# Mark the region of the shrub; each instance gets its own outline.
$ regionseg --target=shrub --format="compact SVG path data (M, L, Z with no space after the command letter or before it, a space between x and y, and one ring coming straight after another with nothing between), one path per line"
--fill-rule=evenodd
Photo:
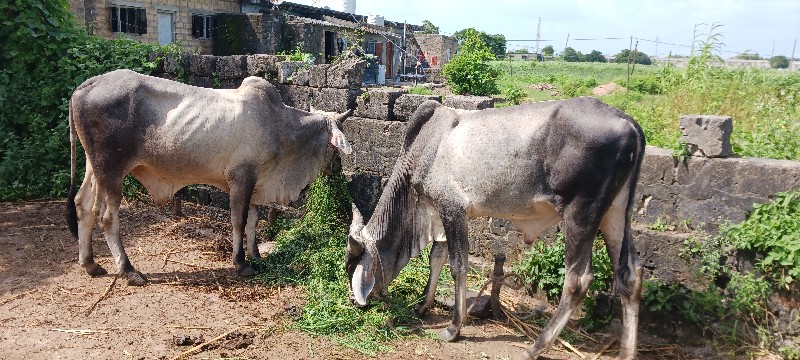
M493 60L494 56L490 49L486 45L481 38L479 33L473 29L468 29L464 35L464 40L458 54L448 63L443 67L443 74L452 92L456 94L481 95L489 95L498 93L497 80L499 76L499 72L489 65L488 61Z
M789 67L789 61L787 57L782 55L777 55L779 56L774 56L769 60L770 66L771 68L780 69L785 69Z
M515 105L520 104L521 100L526 96L525 92L520 88L515 86L510 86L505 88L503 92L505 96L505 100L509 103Z

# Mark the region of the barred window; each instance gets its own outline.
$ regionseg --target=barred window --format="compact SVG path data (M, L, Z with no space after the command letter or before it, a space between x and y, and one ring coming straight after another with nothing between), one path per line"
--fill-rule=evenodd
M146 10L142 8L123 6L111 6L111 26L112 32L118 33L137 34L147 34L147 27Z
M194 38L199 39L209 39L213 37L214 29L216 26L216 17L213 15L196 14L192 16L192 33Z

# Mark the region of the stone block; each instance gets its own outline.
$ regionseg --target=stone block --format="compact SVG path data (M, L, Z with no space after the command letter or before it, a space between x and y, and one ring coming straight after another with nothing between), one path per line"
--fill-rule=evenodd
M395 162L401 151L407 123L368 119L356 117L352 117L343 122L341 129L353 148L353 153L342 157L342 165L346 174L370 174L387 177L391 174Z
M426 81L434 83L443 83L446 81L445 80L442 75L442 69L440 68L424 68L423 71L424 76Z
M352 174L347 176L349 193L353 196L354 202L365 219L370 219L382 193L385 181L381 176L368 174Z
M277 79L280 84L290 84L307 86L309 81L309 71L305 68L306 66L305 62L289 61L279 62L276 66L278 70Z
M327 72L331 65L327 64L318 64L320 65L315 65L310 68L309 86L320 88L324 88L328 86L327 81Z
M232 79L237 78L242 79L247 76L247 56L243 55L234 55L230 56L223 56L218 58L217 63L217 76L221 79Z
M459 109L472 110L481 110L494 107L494 101L491 97L481 96L471 96L455 95L445 97L443 104L448 107Z
M265 75L277 76L278 71L276 66L277 58L275 55L256 54L247 56L247 74L250 76L267 76Z
M402 121L408 121L419 106L424 102L428 100L434 100L441 103L442 101L442 97L437 95L427 95L407 94L403 94L395 101L394 112L393 110L396 119Z
M195 86L206 88L217 88L217 83L213 77L201 76L190 76L188 83Z
M328 84L326 85L334 88L357 89L361 87L363 81L366 62L358 58L348 58L337 64L328 67L326 79Z
M680 120L680 126L682 134L682 139L686 142L688 153L693 156L714 157L724 157L732 155L732 151L730 137L733 126L731 116L703 115L683 115Z
M166 57L164 61L164 68L165 72L170 74L174 76L180 72L180 69L186 69L187 64L189 63L189 54L185 54L176 57L171 55Z
M236 89L240 87L244 79L240 78L233 78L231 79L223 79L219 80L219 88L222 89Z
M191 75L195 75L201 77L213 77L215 74L217 65L218 57L211 55L203 55L193 54L188 56L188 71Z
M312 92L312 88L306 86L302 86L281 84L277 84L276 87L285 105L308 111L310 107Z
M152 74L165 73L165 59L163 58L164 54L157 52L150 52L148 55L148 61L156 63L156 67L152 70Z
M355 116L384 120L395 120L394 109L395 102L399 97L405 93L405 90L400 90L393 88L377 88L364 93L356 99L357 104Z
M356 109L356 100L363 90L358 89L346 89L324 88L319 89L315 88L310 88L313 100L312 103L315 109L330 112L343 113L350 109Z
M654 276L669 284L682 284L693 290L706 290L711 280L699 274L700 262L696 259L687 258L680 252L687 247L683 243L689 238L690 234L653 231L639 226L633 226L632 233L645 274L645 278Z

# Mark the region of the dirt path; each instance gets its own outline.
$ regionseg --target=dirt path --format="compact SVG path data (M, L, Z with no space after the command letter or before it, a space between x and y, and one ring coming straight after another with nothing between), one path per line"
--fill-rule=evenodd
M0 359L170 359L201 343L231 333L188 358L311 359L362 359L368 357L326 339L314 338L299 332L282 330L287 309L303 302L301 291L292 288L270 289L250 284L235 275L230 264L230 251L228 213L215 208L184 205L184 217L174 217L167 209L148 205L123 206L121 213L121 232L131 262L150 279L150 285L129 288L121 278L88 314L92 306L109 288L117 271L101 233L95 230L94 243L96 258L111 274L92 279L77 265L77 246L63 220L64 202L50 202L0 203ZM508 324L472 319L463 330L463 339L451 344L432 339L405 340L394 343L395 351L376 357L391 359L510 359L530 343L513 331ZM685 357L685 353L678 347L654 338L643 337L640 348L645 349L640 357L645 359ZM598 334L593 341L585 340L575 346L589 358L593 358L603 346L604 337ZM570 359L579 357L560 345L547 354L550 359ZM448 313L442 311L440 316L427 321L430 325L447 320ZM608 359L617 347L613 346L600 359Z

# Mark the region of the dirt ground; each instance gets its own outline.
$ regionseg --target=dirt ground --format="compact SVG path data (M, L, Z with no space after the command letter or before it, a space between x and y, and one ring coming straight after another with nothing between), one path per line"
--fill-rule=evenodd
M0 203L0 359L171 359L204 342L210 343L184 358L199 359L235 358L260 359L359 359L370 358L324 338L315 338L300 332L284 330L287 310L303 302L302 291L292 288L271 289L253 285L235 275L230 259L230 227L227 211L184 203L184 217L175 217L170 208L139 204L125 204L121 212L121 232L130 261L151 280L146 287L128 287L122 278L112 286L116 269L102 235L95 229L94 244L96 259L111 274L96 278L89 277L77 263L77 241L72 238L63 219L64 201ZM457 342L448 343L428 338L398 341L392 344L395 351L374 357L390 359L512 359L531 343L505 322L470 319ZM706 345L690 349L642 330L639 359L714 358L713 351ZM603 352L608 335L594 334L575 341L574 346L588 359L609 359L616 354L616 343ZM578 359L578 355L559 344L546 354L549 359ZM430 326L447 321L449 312L439 309L439 315L425 321ZM640 328L650 328L645 321ZM654 332L671 332L662 328Z

